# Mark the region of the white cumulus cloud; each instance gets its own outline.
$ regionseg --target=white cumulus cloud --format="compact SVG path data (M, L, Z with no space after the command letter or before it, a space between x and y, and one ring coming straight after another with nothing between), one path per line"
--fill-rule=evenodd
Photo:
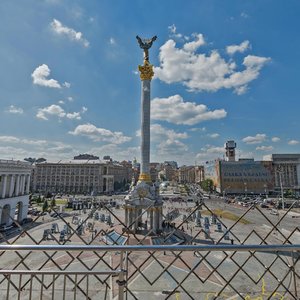
M71 119L75 119L79 120L81 119L80 112L75 112L71 113L66 113L66 118Z
M279 142L280 140L280 138L278 137L274 137L270 140L272 140L272 142Z
M221 158L225 154L225 150L224 147L222 147L211 145L204 145L206 146L202 148L200 152L196 154L196 159L205 160L213 160L217 158Z
M116 40L112 37L110 37L109 42L110 45L116 45Z
M39 108L37 113L36 116L36 117L40 119L47 120L49 116L55 116L59 118L64 118L80 120L81 118L80 112L78 112L66 113L65 110L59 105L53 104L49 106L44 108Z
M188 146L181 141L181 140L189 138L188 137L187 133L183 132L177 132L172 129L168 129L164 127L159 124L151 124L151 132L152 140L157 143L156 148L155 146L156 152L157 157L165 157L167 156L172 157L185 154L188 150Z
M243 42L239 45L231 45L226 47L226 52L231 55L232 55L237 52L243 53L244 52L251 47L250 42L247 40Z
M24 112L24 110L22 108L14 106L15 105L10 105L8 109L7 108L6 112L14 114L23 114Z
M79 125L73 130L75 131L69 131L69 135L70 134L77 136L85 136L92 140L96 142L101 141L110 142L114 144L121 144L127 142L131 140L131 137L126 136L121 132L113 132L107 129L102 128L98 128L94 125L89 123L85 124Z
M73 29L63 25L61 22L54 18L50 25L52 30L57 34L59 35L63 35L69 38L70 40L79 42L80 43L85 47L88 47L89 45L89 41L84 38L82 33L80 32L78 32Z
M297 140L289 140L288 143L290 145L295 145L299 144L299 141Z
M71 87L71 84L68 82L64 82L63 85L64 87L69 88Z
M0 136L0 142L5 142L7 146L3 147L0 146L0 154L2 158L12 158L21 160L28 156L35 157L43 157L57 161L57 160L68 157L71 157L71 153L75 155L79 149L75 149L74 145L68 145L61 142L47 140L40 140L34 139L22 138L11 136Z
M193 102L184 102L183 98L179 95L175 95L167 98L156 98L151 101L151 118L155 120L162 120L167 121L171 123L177 124L192 125L205 121L216 119L220 119L226 117L227 113L224 109L220 109L211 111L205 105L201 104L197 104Z
M49 143L45 140L33 140L25 138L21 138L13 136L0 136L0 141L6 143L17 143L24 144L28 145L39 146L39 147L47 145Z
M205 41L203 35L201 34L196 34L195 36L195 40L190 42L185 43L183 47L183 50L190 52L193 52L197 50L200 46L205 45Z
M221 135L217 133L212 133L214 134L209 134L207 135L211 138L217 138Z
M170 32L170 37L172 37L178 39L182 39L183 37L183 36L181 33L177 33L177 29L175 25L176 24L171 24L173 25L168 26L169 34Z
M267 136L265 135L267 134L257 134L254 136L248 136L242 139L242 141L248 144L257 144L261 143L265 141Z
M272 151L274 149L273 146L259 146L255 148L257 149L255 150L262 151Z
M154 141L176 140L189 138L186 132L176 132L176 131L172 129L168 129L164 127L159 124L152 124L150 128L151 132L151 135ZM140 131L138 131L138 136L140 136Z
M165 156L172 157L175 155L184 155L188 150L188 146L182 142L178 140L171 140L167 139L169 140L163 141L157 146L157 155L160 156Z
M201 127L203 128L199 127L201 128L195 127L194 127L187 130L194 132L200 131L201 132L205 132L206 131L206 127Z
M47 116L50 115L61 117L65 117L65 112L63 108L61 106L53 104L47 107L38 109L38 111L36 115L37 118L45 120L48 120Z
M0 142L7 143L16 143L20 141L20 139L16 137L12 136L0 136Z
M31 75L31 76L33 79L33 83L37 85L53 88L61 88L61 86L57 80L53 79L48 79L49 74L50 76L50 71L49 67L45 64L42 64L35 69Z
M168 154L173 156L172 157L180 155L184 153L188 150L188 146L181 141L189 137L186 132L176 132L175 130L166 128L158 124L152 124L150 128L151 134L151 141L155 149L155 154L159 157L163 157L167 159ZM136 132L136 136L141 137L141 131L139 130Z
M176 46L176 43L172 38L165 42L160 48L159 56L160 66L154 68L155 77L169 84L174 83L180 83L187 87L188 90L197 92L206 91L215 92L223 88L228 89L233 89L235 93L240 94L244 93L247 89L249 83L258 77L262 68L270 59L270 58L251 55L245 56L242 65L238 67L236 63L231 58L228 62L222 57L216 49L207 54L203 53L197 53L196 50L205 43L203 36L199 34L194 34L194 41L185 43L181 48Z

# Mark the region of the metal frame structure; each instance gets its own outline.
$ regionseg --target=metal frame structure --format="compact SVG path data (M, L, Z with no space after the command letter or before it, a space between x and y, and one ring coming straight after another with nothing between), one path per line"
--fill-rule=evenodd
M300 244L295 242L300 232L300 228L295 221L295 228L288 233L280 226L292 207L286 211L275 221L258 206L254 205L243 211L234 222L227 223L221 216L216 219L225 230L218 234L218 239L207 240L208 244L199 244L199 237L202 241L205 230L199 226L193 235L187 236L186 245L148 245L147 240L152 235L151 231L142 236L130 231L116 212L110 206L94 204L91 210L78 226L83 226L96 211L101 209L112 215L115 221L124 227L126 234L136 240L136 245L99 245L99 238L106 232L102 230L92 235L92 239L87 239L85 235L79 234L75 226L71 227L67 240L61 241L54 234L50 234L51 242L39 239L31 231L32 226L22 225L14 219L19 231L14 238L9 238L0 232L1 243L0 248L0 296L4 299L41 299L45 298L54 299L140 299L135 287L142 281L147 290L143 292L159 291L165 299L179 299L180 295L185 299L256 299L277 299L299 299L300 291ZM237 234L235 226L253 210L263 218L270 228L263 235L257 228L243 234L243 236ZM202 208L212 216L215 212L202 201L189 209L184 218L160 237L165 241L173 234L177 234L181 227L191 224L190 218ZM237 278L242 278L255 288L261 288L261 294L246 295L245 290L236 285ZM212 277L219 278L222 285L204 296L199 290L209 285ZM235 242L234 246L223 242L228 231ZM157 286L167 277L172 283L172 288ZM249 264L260 269L261 273L255 276L249 272ZM190 280L199 286L197 293L189 288ZM68 226L68 220L64 219L54 208L60 222ZM232 269L229 273L224 273L224 267L229 261ZM272 280L272 285L267 292L264 279ZM179 274L173 273L178 264L185 270ZM4 264L11 254L14 259L8 267ZM38 215L33 221L41 225L42 215ZM156 265L156 271L150 274L147 270L152 265ZM273 236L278 237L279 244L270 243ZM40 263L33 264L35 257L40 257ZM204 265L207 270L202 274L198 272ZM60 260L61 255L66 258L63 265ZM101 286L101 296L96 292ZM221 257L218 261L214 261L215 256ZM93 261L89 263L88 257L93 257ZM76 244L69 242L76 238ZM24 240L28 240L30 244L24 244ZM269 253L268 262L264 259ZM193 263L188 260L194 256ZM255 236L256 244L252 243ZM278 271L279 266L283 271ZM168 220L166 215L163 219Z
M10 298L10 284L17 290L18 299L22 299L22 292L24 288L21 283L26 274L30 276L29 283L29 299L31 299L33 287L32 282L35 277L40 283L40 299L42 299L44 290L50 288L45 285L45 277L52 276L52 283L51 288L53 300L54 298L55 283L59 277L63 277L62 299L69 299L70 296L66 297L66 278L71 279L74 285L74 294L73 299L78 298L76 291L78 283L82 282L83 278L86 278L86 289L79 288L84 295L86 299L93 299L89 297L89 277L105 275L118 277L117 283L118 285L117 299L122 300L126 298L128 281L125 279L129 272L126 268L129 253L142 252L149 252L153 253L169 251L175 254L177 260L182 252L196 252L199 256L204 257L203 253L212 252L248 252L251 256L258 252L273 253L289 253L294 262L299 261L300 253L300 244L292 245L200 245L151 245L147 246L143 245L109 245L105 246L93 245L0 245L0 252L5 251L9 251L14 252L23 251L44 252L48 251L63 252L75 252L120 253L118 268L109 270L98 271L94 270L90 271L42 270L0 270L0 276L5 278L7 281L6 300ZM299 274L295 272L295 265L292 265L291 270L294 281L299 280ZM167 298L177 292L178 288L182 287L182 283L178 282L177 290L169 292ZM297 299L298 292L295 284L295 295L289 291L294 298L290 299ZM18 275L19 286L16 285L16 281L11 278ZM184 277L187 278L193 273L193 269ZM218 272L216 267L213 272ZM82 277L79 281L80 274Z

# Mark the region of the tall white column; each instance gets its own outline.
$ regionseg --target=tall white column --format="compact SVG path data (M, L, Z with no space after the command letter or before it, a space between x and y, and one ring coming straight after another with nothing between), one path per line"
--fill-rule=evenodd
M2 193L1 197L4 198L6 197L6 191L7 179L7 175L3 175L1 176L3 181L2 186Z
M134 213L134 230L136 231L138 227L138 210L139 209L135 208Z
M158 215L159 219L158 220L158 227L161 231L162 227L162 208L160 207L158 211Z
M25 175L21 174L23 175L20 175L21 180L20 181L20 194L23 195L24 195L24 191L25 181Z
M138 222L142 223L142 219L143 215L142 214L143 212L141 208L138 210L138 216L139 214L138 221Z
M29 194L30 188L30 179L31 179L30 175L27 175L27 180L26 187L25 192L26 190L26 194Z
M158 217L157 213L157 209L155 209L154 212L153 228L153 231L156 232L157 230L157 222L158 224L157 215Z
M132 217L133 211L131 207L129 210L129 221L128 228L131 229L132 227L133 218Z
M150 211L150 230L154 229L153 228L153 208L151 208Z
M151 182L150 171L149 167L150 161L150 100L151 84L151 80L154 74L153 70L153 66L149 62L149 55L147 54L144 58L144 64L139 66L140 76L142 83L141 85L142 89L141 94L141 164L139 180L146 182ZM148 52L149 48L145 49L143 48L145 52L144 53Z
M143 80L142 83L142 104L141 102L142 108L141 133L141 174L149 174L150 151L150 84L151 80Z
M23 195L25 195L25 189L26 185L27 175L24 174L23 176L24 178L23 179L22 194Z
M20 186L20 175L16 175L16 183L15 192L15 196L19 196Z
M129 208L125 207L125 224L128 228L129 223L128 225L128 209Z
M10 197L12 197L14 192L15 177L15 175L11 175L10 181L9 196Z

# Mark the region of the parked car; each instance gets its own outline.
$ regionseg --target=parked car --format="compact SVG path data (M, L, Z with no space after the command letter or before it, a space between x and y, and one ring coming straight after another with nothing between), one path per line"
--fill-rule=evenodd
M270 214L275 215L277 215L278 217L279 213L277 209L272 209L270 212Z
M0 232L4 232L9 230L10 229L14 227L11 225L2 224L1 226L0 224Z
M25 224L30 223L34 220L31 218L24 218L21 222L20 224L22 225Z

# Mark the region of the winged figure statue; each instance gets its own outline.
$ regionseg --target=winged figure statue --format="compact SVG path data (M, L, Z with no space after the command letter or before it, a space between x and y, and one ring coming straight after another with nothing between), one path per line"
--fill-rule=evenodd
M148 51L151 47L153 43L157 38L157 36L155 36L150 39L141 39L137 34L136 38L139 44L140 48L144 50L144 60L148 62L149 62L149 51Z

